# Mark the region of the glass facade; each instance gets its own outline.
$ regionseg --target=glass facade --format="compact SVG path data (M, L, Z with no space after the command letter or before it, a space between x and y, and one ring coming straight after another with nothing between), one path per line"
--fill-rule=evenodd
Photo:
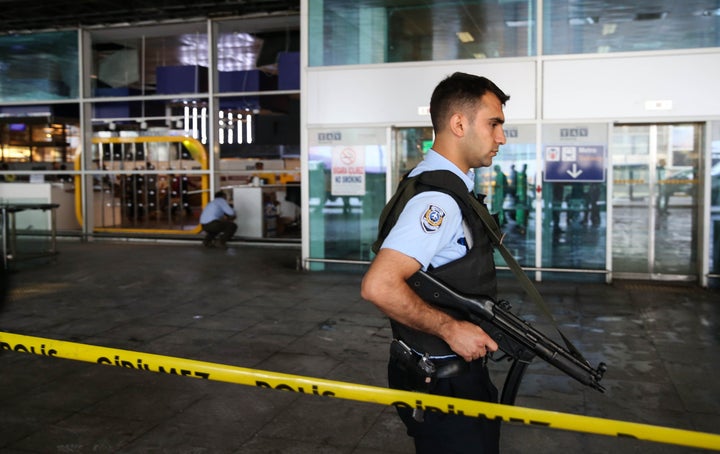
M543 35L543 53L549 55L606 53L613 52L629 52L716 47L720 46L720 13L717 2L686 2L683 6L670 4L646 6L641 2L585 2L545 1L543 15L544 20Z
M5 202L24 203L45 203L52 201L63 204L67 209L62 214L58 213L56 226L59 231L79 231L80 227L75 217L75 212L78 168L76 162L82 150L80 124L80 112L78 103L17 105L0 107L0 200ZM19 217L18 225L35 226L43 225L31 219L47 217L45 212L28 212Z
M254 158L277 159L299 159L300 125L298 91L300 87L299 36L299 23L296 18L276 17L262 19L220 22L218 26L217 45L218 140L220 147L221 164L227 160Z
M200 21L137 27L115 27L57 33L0 36L0 150L3 180L17 188L1 190L4 201L26 192L23 183L45 183L53 190L36 197L25 194L24 201L46 200L60 203L57 231L80 233L86 221L91 232L128 234L198 234L198 217L213 188L222 186L232 202L235 186L258 182L273 207L273 228L261 231L259 237L287 234L299 239L300 184L299 143L299 16L290 14L258 19L208 22ZM79 92L79 34L83 35L89 71L82 79L87 89L83 98ZM84 113L88 114L87 134L80 130ZM213 45L217 67L208 68ZM91 136L91 146L83 146L83 137ZM214 142L218 153L210 153ZM262 211L256 217L266 219ZM23 105L19 100L34 101Z
M536 1L504 2L477 0L451 2L443 1L422 2L362 0L355 2L348 2L344 0L309 0L309 66L348 65L399 62L448 60L527 56L535 55L535 36L532 17Z
M58 230L79 230L74 214L77 170L74 163L81 149L80 107L76 100L79 96L79 56L77 31L64 31L30 34L7 35L0 37L0 126L0 199L5 202L28 203L45 203L49 201L61 201L68 209L68 216L57 216L56 225ZM49 227L48 214L39 211L24 213L17 219L17 229L44 229L43 225ZM26 244L23 238L18 238L25 251L38 245Z
M215 103L218 126L215 140L219 147L218 176L220 187L263 186L255 189L232 191L236 204L252 208L263 221L254 223L241 221L237 235L270 237L300 238L300 22L294 15L262 18L225 21L217 23L217 78Z
M92 95L98 97L118 97L140 95L192 93L206 93L208 89L208 38L205 21L179 25L129 28L116 28L95 30L91 33L92 63Z
M510 1L465 0L453 2L443 1L360 0L356 2L341 0L309 0L309 66L321 66L533 56L539 54L536 40L538 11L536 0ZM715 2L686 3L683 7L665 8L634 3L620 4L616 2L572 2L551 0L543 2L543 55L558 55L720 47L720 10Z
M78 35L77 31L65 31L31 34L23 34L0 36L0 102L40 100L72 99L79 97L79 82Z
M154 233L169 232L197 232L197 219L208 194L207 160L208 128L208 94L209 87L207 22L192 22L187 24L146 27L100 29L89 33L91 53L91 119L93 131L93 144L91 155L85 157L92 175L92 191L86 191L93 216L91 224L96 232ZM177 138L190 137L198 140L200 144L188 148ZM191 153L192 148L204 148L197 153Z
M698 1L674 9L645 11L642 4L617 5L610 2L542 2L542 12L536 0L504 1L308 0L308 49L300 49L300 16L293 15L0 36L0 174L6 183L50 182L54 195L71 214L60 218L59 230L81 232L85 215L92 231L196 233L199 210L214 188L224 188L234 203L251 207L262 221L261 238L284 236L300 239L301 187L308 192L309 257L321 261L369 261L380 211L399 177L418 163L432 143L432 130L424 119L401 122L403 128L386 125L335 127L311 126L306 157L301 147L300 52L305 50L310 67L527 57L720 47L720 10ZM718 274L718 160L718 123L641 126L634 128L616 125L609 140L607 124L549 124L529 116L530 124L506 125L507 142L491 168L476 170L476 187L507 232L506 244L524 267L604 272L609 249L615 273L697 274L698 234L702 232L699 190L710 186L710 274ZM672 268L670 237L653 236L654 229L673 222L687 222L682 248L691 252L683 269ZM558 165L571 150L591 157L577 168ZM655 219L655 224L629 226L628 219ZM538 49L538 18L542 18L542 49ZM89 74L79 75L80 61L88 61ZM300 162L307 157L309 173L302 176ZM593 162L602 162L605 172L598 175ZM705 130L712 144L703 144ZM177 138L195 139L190 145ZM706 163L704 151L713 153ZM642 265L633 260L643 254Z
M115 180L112 191L103 187L101 205L108 206L107 198L120 209L109 212L100 225L139 230L197 231L203 198L210 195L209 177L213 177L215 185L225 188L231 201L235 195L244 199L252 191L238 192L233 188L256 182L265 186L261 200L238 200L237 204L250 203L259 211L255 215L263 220L265 204L273 206L275 228L247 231L239 230L238 235L274 236L292 231L286 225L295 225L299 217L299 198L287 194L296 192L294 186L288 190L285 185L299 183L299 20L297 16L277 16L272 18L222 21L213 24L213 36L208 36L208 22L95 31L91 33L93 54L93 95L104 98L93 103L92 116L95 135L101 137L168 137L167 144L134 145L129 159L113 160L113 153L125 154L117 144L105 144L105 154L112 148L108 161L93 155L93 163L102 172L123 169L128 175L106 174L105 179ZM204 161L169 139L177 136L195 138L203 149ZM208 66L210 45L215 45L216 65L213 72ZM208 155L211 141L216 144L217 155ZM299 227L291 234L299 238ZM211 96L216 110L211 112Z

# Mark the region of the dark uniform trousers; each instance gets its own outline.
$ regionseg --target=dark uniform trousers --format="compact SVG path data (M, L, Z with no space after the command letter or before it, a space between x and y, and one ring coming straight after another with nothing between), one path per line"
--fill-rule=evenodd
M233 237L238 227L233 221L225 220L216 220L206 224L202 224L202 230L207 233L204 243L207 247L219 234L221 243L224 243Z
M457 415L429 411L424 413L422 422L418 422L412 415L413 409L397 407L398 412L407 429L408 435L414 438L416 454L499 454L500 421L477 417ZM470 370L456 377L439 379L429 392L432 394L497 403L498 391L490 379L485 361L481 359L470 363ZM407 377L405 368L391 357L388 367L389 388L406 389Z

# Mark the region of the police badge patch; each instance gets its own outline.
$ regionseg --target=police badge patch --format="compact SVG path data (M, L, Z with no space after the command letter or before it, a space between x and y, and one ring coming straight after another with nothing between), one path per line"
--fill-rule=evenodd
M434 205L430 205L426 211L421 218L421 225L424 232L429 233L433 233L437 231L440 227L443 221L445 214L444 209Z

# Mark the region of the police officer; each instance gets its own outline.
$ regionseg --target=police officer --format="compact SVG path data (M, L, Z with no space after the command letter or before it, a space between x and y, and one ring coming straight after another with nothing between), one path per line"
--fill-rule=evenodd
M500 146L505 143L503 105L510 98L491 81L483 77L457 72L439 83L431 96L430 111L436 140L423 161L407 176L406 180L441 173L443 178L418 187L417 193L397 208L396 221L384 238L382 224L377 254L362 281L361 296L374 304L390 318L395 340L417 357L429 359L437 370L452 371L426 378L428 389L418 389L416 373L391 353L388 369L389 386L393 388L413 389L455 397L496 402L498 393L489 376L486 365L486 354L497 350L497 343L478 326L428 304L415 294L406 281L421 268L462 293L496 297L496 277L491 244L483 223L463 206L463 198L470 197L474 185L473 168L491 166ZM398 412L414 440L417 453L498 453L500 425L497 421L431 412L424 413L398 407ZM442 182L451 179L461 182L459 192L446 190Z

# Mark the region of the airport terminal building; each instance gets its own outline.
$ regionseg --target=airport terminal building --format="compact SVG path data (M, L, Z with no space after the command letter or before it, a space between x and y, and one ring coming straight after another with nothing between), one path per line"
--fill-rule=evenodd
M31 453L408 454L416 449L395 409L404 408L502 420L502 453L693 454L720 449L720 336L720 89L720 12L718 0L268 0L0 1L0 223L3 255L0 306L0 451ZM475 188L501 224L504 245L535 283L513 278L498 253L498 301L473 319L504 347L486 363L503 404L409 393L388 387L388 353L396 338L386 315L360 295L381 211L404 175L424 158L434 141L429 112L430 94L439 81L457 71L487 76L511 97L505 108L504 144L489 168L474 169ZM228 248L203 248L200 213L219 190L233 205L237 230ZM533 303L534 287L548 305ZM559 343L566 336L577 348Z
M250 6L182 13L149 8L121 16L92 14L81 9L39 23L21 11L4 20L0 36L0 193L4 203L52 203L51 212L29 210L13 214L16 238L53 228L59 236L70 238L200 239L199 213L216 191L225 190L238 213L236 241L299 244L302 267L311 271L349 267L369 262L379 214L403 174L421 160L434 140L428 110L430 92L441 79L457 70L487 76L512 96L505 111L507 141L491 167L476 170L476 187L501 221L509 250L536 279L587 279L601 282L619 279L678 280L714 287L720 276L720 56L720 12L716 1L576 2L548 0L492 1L305 0L288 2L250 2Z

